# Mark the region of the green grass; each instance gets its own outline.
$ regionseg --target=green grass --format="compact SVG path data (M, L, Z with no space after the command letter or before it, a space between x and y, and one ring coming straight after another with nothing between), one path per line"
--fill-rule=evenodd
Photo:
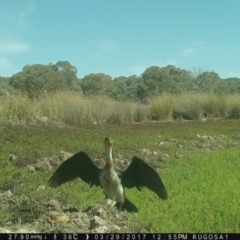
M151 114L154 120L168 120L172 118L173 110L174 106L173 97L169 94L170 95L165 95L162 97L158 97L153 99L151 103L150 110L151 108Z
M110 134L114 140L114 156L120 154L125 158L130 159L134 154L148 161L154 166L160 169L160 174L170 196L167 201L158 200L157 196L145 188L140 192L135 189L126 189L126 193L129 199L139 207L139 216L130 215L129 226L134 229L135 225L141 225L153 232L240 232L240 216L239 212L240 200L240 178L239 174L240 164L239 140L232 137L240 133L239 121L223 120L225 121L193 122L171 122L136 124L117 126L110 125L81 127L66 127L62 128L54 126L17 126L6 124L0 126L0 142L1 146L0 159L0 189L13 189L14 194L25 194L33 199L54 198L79 208L84 209L95 204L103 199L102 190L94 187L91 189L79 179L55 189L47 187L41 191L37 191L38 187L46 184L52 172L43 172L29 173L23 169L19 169L11 164L8 160L8 155L13 154L20 156L46 157L56 155L61 151L74 152L85 150L90 156L103 155L103 139ZM196 134L218 136L225 135L229 142L235 141L236 143L226 148L207 152L200 148L190 148L193 141L198 141ZM168 153L170 157L165 163L158 160L158 156L143 154L143 148L153 151ZM158 143L174 137L185 148L180 148L174 143L165 148L160 148ZM0 221L1 226L14 217L11 213L5 213ZM187 156L179 159L174 157L175 151Z

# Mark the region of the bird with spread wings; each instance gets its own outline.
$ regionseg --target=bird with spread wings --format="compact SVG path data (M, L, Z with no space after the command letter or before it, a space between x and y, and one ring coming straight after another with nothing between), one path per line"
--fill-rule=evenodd
M112 151L113 141L111 137L104 138L105 155L106 161L104 168L99 168L85 152L81 151L77 153L62 163L53 174L48 183L52 187L57 187L76 178L80 178L91 187L94 185L102 188L106 198L116 201L116 207L120 210L126 210L130 212L138 212L138 208L126 197L124 188L132 188L136 187L140 192L142 187L146 187L158 195L160 199L166 200L168 196L166 189L160 177L157 172L144 161L138 157L134 156L129 166L125 169L115 169L113 163Z

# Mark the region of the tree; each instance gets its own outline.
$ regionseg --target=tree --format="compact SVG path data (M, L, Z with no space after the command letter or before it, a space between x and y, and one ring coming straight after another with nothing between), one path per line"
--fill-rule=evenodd
M30 98L36 97L40 95L41 93L46 92L54 92L60 90L65 90L66 88L66 84L65 79L61 73L56 71L54 71L48 66L40 64L35 64L33 65L28 65L24 67L23 66L23 70L14 75L10 78L10 82L9 84L16 89L19 90L24 93L27 93Z
M98 73L96 74L92 73L88 75L87 75L82 79L81 84L82 89L84 94L87 95L108 95L108 93L111 89L113 86L112 76L106 75L102 73Z
M200 74L196 77L194 81L196 89L201 92L214 92L214 90L217 86L220 80L218 74L212 71L213 72L204 72Z
M10 79L10 77L0 77L0 96L5 96L9 94L9 93L13 93L14 92L14 88L13 87L9 85Z
M65 79L67 85L70 90L82 91L81 90L81 89L77 75L77 68L69 63L68 61L59 61L55 64L50 63L48 66L54 71L59 72L62 74Z
M113 80L113 83L109 89L108 87L108 96L112 98L120 101L124 101L127 100L127 94L128 88L125 82L121 80Z
M127 99L132 100L137 100L144 101L147 95L147 87L144 83L142 77L134 75L130 76L129 76L126 81L126 85L128 86L127 91Z
M179 68L176 67L172 65L169 65L165 67L162 68L167 71L173 82L173 84L171 84L171 88L168 89L169 92L174 93L180 93L191 89L191 85L193 84L193 80L192 73L189 71Z
M153 66L148 68L143 72L142 77L144 81L144 82L148 88L149 92L149 95L153 96L156 95L169 91L173 87L174 83L171 77L166 70L166 69L155 66Z
M146 101L148 94L148 87L142 82L140 83L138 83L137 88L137 97L141 102L142 103L146 102Z

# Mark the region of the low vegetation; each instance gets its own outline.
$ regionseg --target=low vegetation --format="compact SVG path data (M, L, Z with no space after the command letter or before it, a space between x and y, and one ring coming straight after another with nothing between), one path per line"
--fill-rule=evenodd
M53 94L45 94L40 97L35 99L31 99L25 95L19 94L10 94L0 97L0 117L2 121L4 120L18 122L34 122L39 121L51 123L54 122L71 125L88 124L106 124L110 123L117 124L152 121L153 120L167 120L178 119L198 120L221 119L240 119L240 95L204 94L190 94L188 93L179 95L167 94L151 99L150 104L144 104L128 101L117 101L104 96L96 96L90 97L84 96L76 92L67 92L60 92Z
M146 189L139 193L136 189L126 190L128 196L139 208L139 215L129 214L124 221L129 231L164 232L221 232L236 233L240 231L239 207L240 203L240 178L239 174L240 140L239 121L233 120L223 120L219 121L194 122L170 122L118 125L111 125L76 127L71 126L25 125L1 124L0 131L0 142L1 146L0 161L0 192L11 191L16 200L8 208L1 202L1 213L0 226L20 225L28 223L33 225L42 216L48 214L42 208L41 201L56 199L60 202L82 210L100 203L104 198L101 189L94 187L90 189L88 185L79 180L64 185L56 189L52 189L46 186L47 181L51 175L53 169L33 172L29 172L26 168L18 167L8 160L9 155L13 154L27 159L48 157L57 155L62 151L73 153L84 149L94 160L103 157L103 138L109 135L114 138L114 158L121 157L129 163L131 156L136 155L144 159L159 172L165 184L170 198L166 201L159 200L153 193ZM40 231L57 231L67 225L52 225L46 220L43 225L37 225ZM22 204L23 195L31 199L31 204ZM54 103L61 105L60 99ZM44 109L43 101L40 109ZM59 109L53 114L58 114ZM73 223L69 222L68 228ZM48 111L54 111L51 107ZM40 186L44 186L40 191Z

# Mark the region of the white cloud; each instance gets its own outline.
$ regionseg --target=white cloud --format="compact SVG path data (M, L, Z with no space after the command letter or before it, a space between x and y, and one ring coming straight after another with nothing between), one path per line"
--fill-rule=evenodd
M36 7L35 2L34 0L28 0L27 5L22 5L20 6L24 6L22 11L17 10L18 12L14 14L14 18L13 15L9 20L9 12L7 15L7 13L2 16L3 20L3 24L5 22L9 23L10 27L10 28L14 34L11 36L7 33L2 32L0 39L0 64L1 76L10 76L16 72L16 67L14 64L14 60L10 58L11 55L22 54L26 53L31 51L31 45L25 42L19 41L16 37L16 33L19 27L22 28L26 28L29 24L29 16L34 12ZM13 28L12 24L14 25L15 29Z
M103 49L112 51L117 49L117 45L114 41L107 39L106 39L102 41L101 44L101 48L103 48Z
M18 18L18 25L22 27L26 27L28 24L27 20L28 16L32 14L34 12L35 8L35 4L33 0L31 0L29 3L28 7L24 10L19 13Z
M1 76L11 76L15 73L17 72L16 66L13 65L8 59L10 55L23 54L23 53L31 51L31 47L29 44L16 41L6 41L8 40L1 41L0 39L0 68Z
M197 41L195 42L191 42L193 43L189 44L189 48L188 46L183 52L182 50L181 55L185 56L183 57L187 57L187 56L195 54L199 49L201 46L205 44L205 42L203 41Z
M21 53L28 52L31 50L31 46L29 44L13 41L0 41L0 55L17 54Z
M188 48L186 49L182 52L182 54L185 58L186 57L190 55L194 54L195 50L192 48Z
M180 53L182 56L187 57L191 55L196 55L198 53L210 52L217 51L217 48L215 47L207 46L205 41L195 41L197 42L193 42L188 45L188 47L187 47L181 52Z

